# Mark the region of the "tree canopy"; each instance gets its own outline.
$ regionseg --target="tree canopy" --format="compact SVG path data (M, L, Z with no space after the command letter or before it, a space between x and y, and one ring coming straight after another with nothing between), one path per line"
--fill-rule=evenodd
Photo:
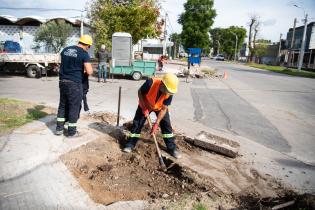
M143 38L150 37L154 37L158 36L161 32L161 23L157 21L159 14L159 10L155 4L155 0L94 0L90 6L90 15L92 26L95 30L96 50L101 44L105 44L109 48L111 48L111 44L112 34L116 32L126 32L131 34L133 39L133 45Z
M190 48L199 48L208 49L210 44L208 31L209 32L210 28L213 24L215 16L216 16L216 12L213 8L213 0L188 0L184 5L185 12L181 14L178 21L182 26L182 30L181 37L182 43L185 49Z
M47 23L41 25L39 29L36 33L35 35L35 39L34 39L37 45L36 48L40 47L41 44L43 44L54 52L57 53L66 45L68 38L71 34L74 29L73 29L72 25L71 25L67 23L63 20L54 20L56 21L51 21Z
M235 35L237 35L238 39L238 43L237 48L239 50L244 42L244 41L246 37L246 31L247 30L242 27L232 26L228 28L215 28L211 30L210 31L211 36L212 40L212 47L214 48L215 54L222 53L226 55L226 56L230 58L234 55L235 49L236 39Z

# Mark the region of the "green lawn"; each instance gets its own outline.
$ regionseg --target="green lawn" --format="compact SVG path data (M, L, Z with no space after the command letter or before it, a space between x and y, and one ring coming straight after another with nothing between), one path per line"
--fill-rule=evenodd
M315 78L315 72L303 71L304 70L298 71L296 70L298 69L286 69L285 67L279 66L272 66L260 64L252 63L248 63L250 64L245 64L251 67L267 70L279 73L286 74L294 76L303 77L311 78Z
M7 132L13 129L21 126L27 123L40 118L44 117L48 114L43 110L45 107L41 105L35 105L31 103L13 99L1 98L0 99L0 134L6 133Z

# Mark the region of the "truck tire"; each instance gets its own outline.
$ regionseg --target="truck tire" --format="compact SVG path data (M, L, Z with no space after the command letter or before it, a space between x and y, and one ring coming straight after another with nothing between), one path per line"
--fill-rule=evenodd
M132 78L137 81L141 79L142 77L142 76L141 72L135 71L134 73L133 71Z
M26 74L27 72L27 77L32 78L38 77L39 74L41 70L37 65L29 65L27 68Z

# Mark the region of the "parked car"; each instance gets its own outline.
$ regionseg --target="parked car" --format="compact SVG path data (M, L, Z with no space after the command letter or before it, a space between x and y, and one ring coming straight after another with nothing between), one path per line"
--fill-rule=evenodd
M188 54L187 53L182 51L182 52L179 53L179 57L188 57Z
M225 60L224 55L220 54L217 55L213 58L218 61L224 61Z

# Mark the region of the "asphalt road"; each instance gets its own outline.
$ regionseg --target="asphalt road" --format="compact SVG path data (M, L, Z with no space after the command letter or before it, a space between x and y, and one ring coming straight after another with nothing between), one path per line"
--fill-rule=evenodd
M195 80L191 89L191 94L194 102L195 112L195 119L199 121L203 124L210 127L245 137L274 150L284 153L305 163L315 166L315 80L307 78L295 77L285 75L256 69L231 63L206 60L203 65L214 67L222 73L226 72L228 75L228 80L222 80L220 86L214 86L212 81L201 81Z

